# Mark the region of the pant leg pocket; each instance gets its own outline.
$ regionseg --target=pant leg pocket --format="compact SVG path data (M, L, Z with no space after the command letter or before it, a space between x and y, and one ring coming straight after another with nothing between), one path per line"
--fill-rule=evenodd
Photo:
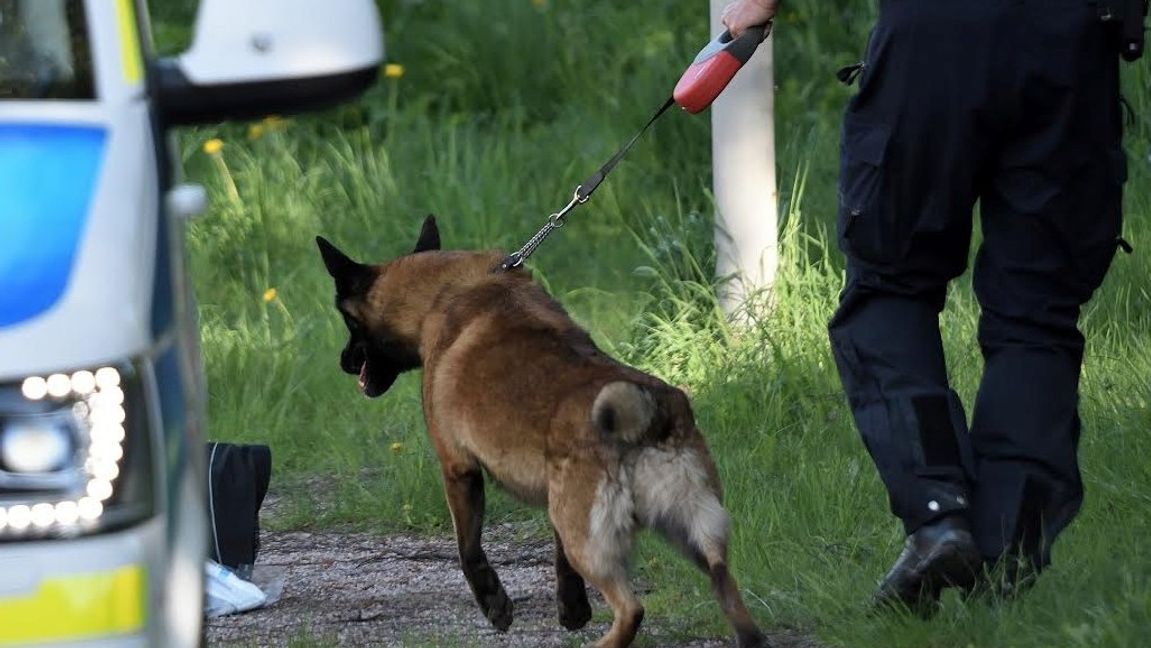
M1120 244L1120 237L1122 229L1122 188L1127 179L1127 162L1125 153L1120 147L1109 152L1106 165L1106 175L1097 194L1089 199L1095 208L1092 219L1078 233L1074 238L1070 237L1068 241L1073 251L1073 259L1075 270L1075 284L1081 300L1085 302L1102 283L1108 273Z
M837 236L840 247L848 256L875 263L892 261L901 246L897 240L893 218L887 213L885 195L885 163L891 130L887 125L861 120L857 114L849 111L844 120L841 141L840 174L838 186L839 204L837 219Z

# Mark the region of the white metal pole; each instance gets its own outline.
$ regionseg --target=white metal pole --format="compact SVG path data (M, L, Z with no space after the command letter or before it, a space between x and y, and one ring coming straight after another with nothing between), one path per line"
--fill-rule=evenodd
M751 296L768 296L774 281L778 264L778 198L775 167L774 106L772 51L773 38L769 36L711 107L712 121L713 187L716 212L714 239L717 253L717 274L721 277L732 277L720 294L721 303L729 315L736 314ZM723 31L719 13L730 0L710 0L710 23L713 36Z

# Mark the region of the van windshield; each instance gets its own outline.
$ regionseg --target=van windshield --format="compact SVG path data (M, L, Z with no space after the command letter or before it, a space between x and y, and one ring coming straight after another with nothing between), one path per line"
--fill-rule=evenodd
M0 0L0 100L15 99L94 99L95 95L90 47L82 0Z

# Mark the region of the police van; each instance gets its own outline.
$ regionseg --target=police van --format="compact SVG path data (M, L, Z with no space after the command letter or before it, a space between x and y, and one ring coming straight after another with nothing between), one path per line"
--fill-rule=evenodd
M0 645L193 646L201 642L206 525L203 454L205 398L193 297L184 264L183 221L206 208L203 189L178 183L171 127L304 110L352 97L372 83L383 54L380 19L372 0L325 0L322 12L312 0L201 0L190 48L178 56L160 59L153 53L146 4L133 0L0 0Z

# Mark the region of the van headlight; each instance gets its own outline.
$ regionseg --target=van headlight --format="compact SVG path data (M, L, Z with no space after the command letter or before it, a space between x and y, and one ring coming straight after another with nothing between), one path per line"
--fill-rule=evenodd
M149 435L146 410L137 370L129 365L28 377L19 383L0 384L0 540L76 535L119 528L149 517L154 509Z

